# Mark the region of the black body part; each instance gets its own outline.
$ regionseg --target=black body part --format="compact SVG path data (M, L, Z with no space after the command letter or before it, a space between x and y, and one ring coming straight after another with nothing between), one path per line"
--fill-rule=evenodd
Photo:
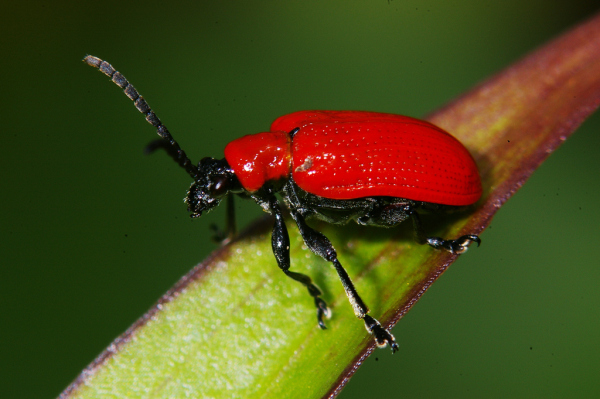
M226 212L225 229L222 229L217 225L213 223L208 227L213 231L212 241L219 244L225 245L231 241L237 234L237 227L235 221L235 212L234 195L227 195L226 205L227 207Z
M192 218L200 217L203 213L207 213L220 204L221 200L230 193L241 193L243 190L236 176L229 166L225 159L221 160L217 160L207 157L201 160L198 165L198 174L194 181L189 188L188 193L184 201L187 205Z
M103 73L112 79L115 84L124 90L124 92L133 102L138 111L145 115L146 121L156 128L158 134L161 138L150 143L146 149L147 152L151 152L158 148L164 148L167 152L191 177L195 179L198 172L198 170L173 138L167 128L155 114L145 100L123 75L119 72L109 63L96 57L88 55L83 59L87 64L98 69Z

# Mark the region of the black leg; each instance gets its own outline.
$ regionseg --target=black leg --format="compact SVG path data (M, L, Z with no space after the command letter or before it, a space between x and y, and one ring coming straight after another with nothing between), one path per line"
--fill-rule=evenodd
M235 212L234 195L229 193L226 200L227 204L225 224L225 230L223 230L215 224L212 224L208 227L212 230L213 234L212 238L213 242L218 243L224 245L228 243L236 236L237 232L235 217Z
M453 240L446 240L439 237L427 237L422 226L418 213L409 205L408 205L403 209L412 219L415 236L416 241L421 244L427 244L436 249L442 249L455 254L460 254L465 253L471 243L476 242L479 246L481 242L480 238L475 235L465 235Z
M367 331L373 335L379 347L384 347L389 344L393 352L398 351L398 346L392 334L387 330L375 319L367 314L369 309L360 297L347 273L337 258L337 254L328 238L321 233L309 227L306 223L303 216L296 210L292 209L291 212L294 219L307 246L316 254L333 264L338 274L356 316L364 321Z
M289 256L290 244L289 236L281 210L275 197L272 193L269 193L267 200L272 214L275 218L275 223L272 233L272 248L279 267L289 277L303 284L307 289L309 293L314 299L315 306L317 307L317 316L319 328L326 329L326 326L323 320L324 317L329 318L331 313L324 300L319 297L323 294L318 287L314 284L309 276L299 273L290 271L290 254Z

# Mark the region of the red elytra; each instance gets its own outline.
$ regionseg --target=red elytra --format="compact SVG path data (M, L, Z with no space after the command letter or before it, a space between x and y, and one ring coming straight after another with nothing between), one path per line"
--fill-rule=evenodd
M305 191L325 198L341 200L377 196L388 196L447 205L463 206L475 203L482 194L481 182L476 164L469 152L457 139L433 124L413 118L391 114L357 111L300 111L280 117L272 123L271 132L248 135L231 142L225 147L225 157L246 191L253 192L261 188L267 181L293 177L296 184ZM289 132L296 128L301 128L290 140Z

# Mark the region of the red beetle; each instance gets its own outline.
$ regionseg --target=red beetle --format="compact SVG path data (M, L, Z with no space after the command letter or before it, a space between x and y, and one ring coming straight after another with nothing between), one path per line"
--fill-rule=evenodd
M109 76L134 101L137 108L156 129L161 138L151 143L147 149L164 148L194 179L185 200L192 217L198 217L214 208L229 193L253 198L266 212L276 217L272 235L272 248L279 266L286 275L306 286L316 305L318 325L326 329L323 319L331 314L321 295L321 291L308 276L290 270L290 241L280 206L275 194L280 193L308 248L334 265L357 317L364 321L366 329L373 335L378 346L383 347L389 344L394 353L398 348L393 335L368 313L369 309L361 299L329 240L306 224L305 219L315 217L330 223L342 224L354 219L357 224L392 227L411 217L418 242L459 254L464 252L472 242L481 243L477 235L466 235L454 240L425 236L417 210L445 210L473 204L481 197L482 189L476 164L466 148L447 132L427 122L405 116L361 111L301 111L280 117L272 124L270 132L248 135L231 142L225 147L225 159L204 158L195 166L132 85L108 63L92 56L87 56L84 61ZM228 203L229 234L233 231L233 203L231 199Z

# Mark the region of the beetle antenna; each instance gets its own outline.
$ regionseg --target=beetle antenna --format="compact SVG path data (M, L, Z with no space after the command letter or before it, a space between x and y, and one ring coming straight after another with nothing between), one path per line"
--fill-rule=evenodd
M152 110L145 100L120 72L116 71L114 67L109 63L94 56L88 55L82 60L89 65L98 69L103 73L112 79L115 84L122 88L124 92L134 103L136 107L141 113L145 115L147 121L157 129L157 133L162 139L154 141L146 148L146 152L151 152L158 148L163 148L179 165L185 169L192 178L196 179L198 172L198 168L190 160L186 154L171 135L166 126L164 126L160 120Z

